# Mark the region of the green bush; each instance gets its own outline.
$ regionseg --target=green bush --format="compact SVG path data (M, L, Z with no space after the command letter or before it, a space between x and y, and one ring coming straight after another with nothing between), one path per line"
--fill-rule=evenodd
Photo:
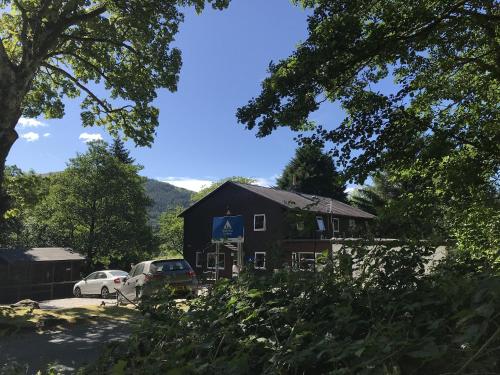
M465 259L451 257L430 273L423 271L427 249L417 246L405 245L391 251L363 246L339 253L343 257L328 260L323 272L304 272L286 271L262 276L246 274L237 282L222 280L206 295L191 301L187 312L178 308L170 292L163 289L140 306L147 318L139 331L127 342L111 348L88 373L139 374L159 373L172 374L398 374L498 373L500 368L500 279L484 264L473 263Z

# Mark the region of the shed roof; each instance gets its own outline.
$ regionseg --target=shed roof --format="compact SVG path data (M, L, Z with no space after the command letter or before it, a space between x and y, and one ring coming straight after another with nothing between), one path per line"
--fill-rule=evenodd
M69 248L53 247L47 247L45 248L32 248L28 249L18 248L0 248L0 259L1 259L9 263L20 262L34 262L57 261L85 260L85 257Z
M367 212L334 199L306 194L274 188L264 187L260 186L229 181L225 183L204 198L206 198L228 184L232 184L264 197L290 209L296 209L320 213L324 213L357 218L373 219L375 216ZM192 207L197 205L198 201L184 211L181 215Z

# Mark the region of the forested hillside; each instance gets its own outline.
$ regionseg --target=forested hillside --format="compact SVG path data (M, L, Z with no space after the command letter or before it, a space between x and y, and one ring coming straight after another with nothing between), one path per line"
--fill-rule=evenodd
M179 206L186 207L189 205L192 192L188 190L176 187L170 184L152 179L147 179L145 186L147 196L152 200L153 204L148 209L148 214L151 224L156 227L157 226L159 217L161 213L168 210Z

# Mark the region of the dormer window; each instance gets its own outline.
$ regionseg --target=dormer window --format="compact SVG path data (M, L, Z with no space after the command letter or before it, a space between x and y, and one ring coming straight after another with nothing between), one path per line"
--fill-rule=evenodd
M254 217L254 231L266 231L266 215L264 214L255 214Z
M322 216L317 216L316 219L317 224L319 232L320 231L325 231L326 227L325 226L324 220Z

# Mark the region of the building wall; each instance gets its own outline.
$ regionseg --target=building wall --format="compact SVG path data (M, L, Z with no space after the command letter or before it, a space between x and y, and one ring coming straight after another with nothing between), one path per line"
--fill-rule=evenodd
M0 262L0 303L10 303L29 298L38 301L56 298L71 297L74 283L80 280L80 273L84 265L83 261L74 261L20 262L9 264Z
M278 204L248 191L235 185L228 184L206 199L202 201L185 213L184 218L184 256L193 267L198 274L207 271L207 253L215 251L215 245L211 245L212 223L213 217L225 216L229 210L231 215L242 215L244 220L245 234L245 241L243 245L244 257L253 256L255 252L266 251L285 236L285 209ZM223 251L225 255L225 269L220 273L224 276L231 277L233 259L231 250L224 246ZM254 214L266 214L266 231L254 231ZM196 252L202 252L202 267L196 267Z
M350 222L351 218L336 215L324 214L319 214L308 212L301 216L299 212L295 212L286 209L277 203L249 191L236 185L227 184L199 203L184 213L184 257L193 267L199 276L207 272L214 272L207 268L207 254L215 252L215 245L211 244L212 222L214 217L227 215L229 210L230 215L242 215L244 219L245 235L245 241L243 245L244 258L246 262L250 259L255 257L255 252L265 252L270 263L281 264L292 264L292 253L320 253L328 247L326 239L333 237L353 237L366 232L367 228L363 219L354 219L355 227L351 227ZM237 260L235 252L225 246L221 246L221 251L224 255L224 269L218 272L222 277L231 277L233 260ZM266 214L266 231L254 231L254 214ZM318 231L316 220L316 216L322 216L326 229L323 234ZM339 232L333 232L332 216L339 219ZM296 213L299 221L306 221L304 230L297 232ZM201 265L197 267L196 252L200 253ZM278 254L277 258L271 252Z

